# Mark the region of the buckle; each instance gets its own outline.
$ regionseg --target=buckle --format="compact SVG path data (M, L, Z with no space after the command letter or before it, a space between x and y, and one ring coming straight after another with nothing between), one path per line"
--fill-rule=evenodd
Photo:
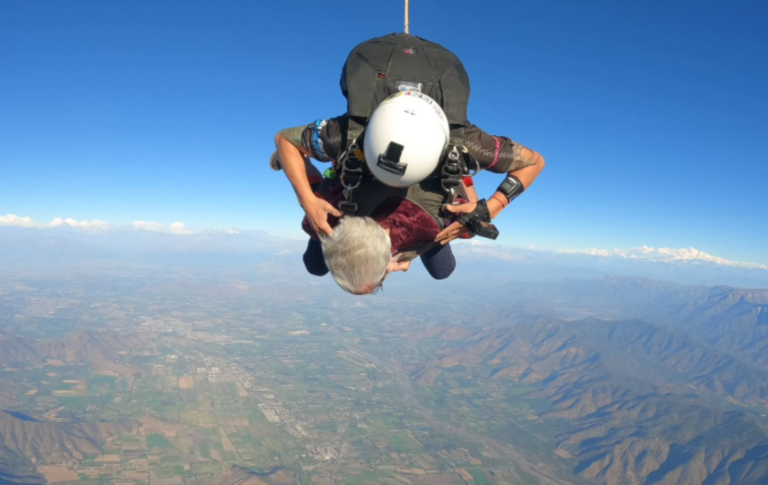
M358 207L357 203L346 200L340 202L338 206L344 215L349 216L353 216L357 211Z
M458 186L461 182L461 178L457 177L457 178L450 177L452 178L445 178L441 180L441 188L446 192L453 193Z
M444 191L451 192L462 183L462 175L460 167L457 161L449 159L443 166L441 170L441 186Z

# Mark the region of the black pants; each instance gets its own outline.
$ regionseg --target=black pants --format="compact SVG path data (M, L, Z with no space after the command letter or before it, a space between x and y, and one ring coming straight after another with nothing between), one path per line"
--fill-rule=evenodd
M451 275L455 268L456 262L449 244L443 246L438 244L420 256L421 260L429 274L435 279L440 280L444 279ZM303 256L303 260L306 268L309 273L316 276L325 276L329 271L324 260L320 242L310 238L307 248Z

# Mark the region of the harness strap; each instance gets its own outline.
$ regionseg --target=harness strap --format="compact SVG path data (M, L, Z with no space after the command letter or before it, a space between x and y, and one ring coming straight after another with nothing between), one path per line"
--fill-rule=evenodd
M344 140L345 148L337 162L341 183L344 188L344 200L339 203L339 209L346 215L353 215L358 211L358 206L353 200L354 191L360 186L362 180L365 157L364 153L360 148L359 143L365 131L364 119L348 115L347 120L346 140ZM449 140L449 148L442 167L440 177L441 187L446 194L446 204L452 204L459 198L468 198L463 182L465 177L473 177L479 170L479 164L466 147L464 143L465 127L451 129ZM468 168L472 165L473 169Z
M343 187L344 200L340 201L338 207L345 215L354 215L358 209L358 204L353 201L353 196L354 190L358 188L361 183L363 174L363 162L365 159L364 153L359 147L357 142L361 137L364 131L364 125L359 120L354 117L348 117L348 120L345 144L345 149L339 158L338 163L340 166L340 181Z
M449 204L453 203L459 195L458 189L462 184L464 170L462 166L458 148L454 144L448 153L447 158L441 170L441 187L446 192L447 202Z

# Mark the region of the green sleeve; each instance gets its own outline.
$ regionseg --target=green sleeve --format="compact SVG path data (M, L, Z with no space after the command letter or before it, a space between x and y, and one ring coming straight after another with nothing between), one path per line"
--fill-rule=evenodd
M291 142L295 147L302 148L302 135L307 125L302 125L302 126L284 129L279 132L279 134Z

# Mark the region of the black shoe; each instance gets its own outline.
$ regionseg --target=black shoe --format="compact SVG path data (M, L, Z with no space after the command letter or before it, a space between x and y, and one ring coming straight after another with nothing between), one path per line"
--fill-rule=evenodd
M275 171L281 171L282 167L281 163L279 159L279 155L277 151L274 151L270 158L269 164L271 169Z

